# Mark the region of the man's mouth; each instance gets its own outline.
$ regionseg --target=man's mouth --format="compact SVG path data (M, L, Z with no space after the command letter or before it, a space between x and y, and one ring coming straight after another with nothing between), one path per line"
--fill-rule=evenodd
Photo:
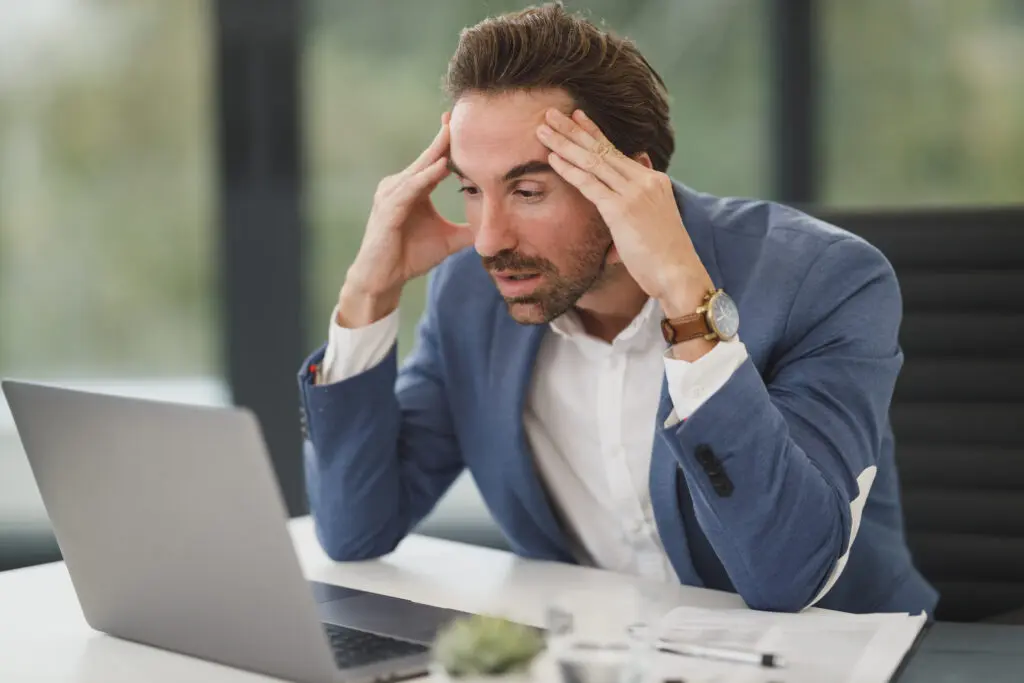
M505 271L503 272L493 272L494 279L503 296L510 298L529 295L533 292L541 278L541 274L536 272L515 272Z
M501 280L520 281L526 280L537 277L540 274L536 272L521 272L499 271L494 271L493 274L496 278Z

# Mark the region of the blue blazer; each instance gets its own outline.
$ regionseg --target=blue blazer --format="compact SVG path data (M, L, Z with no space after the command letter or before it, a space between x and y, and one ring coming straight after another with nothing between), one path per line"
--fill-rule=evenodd
M687 231L714 284L731 293L741 312L740 336L750 356L728 382L687 420L671 424L672 403L663 380L650 469L650 491L658 532L681 583L736 591L753 609L799 611L815 598L846 551L845 569L818 606L853 612L934 610L938 595L914 567L905 540L888 410L903 356L897 338L902 313L897 278L883 254L862 239L795 210L771 202L716 198L676 184L675 193ZM432 275L414 349L399 370L396 349L375 368L334 385L315 386L309 367L322 361L323 347L305 362L299 376L306 428L304 455L309 501L320 542L329 556L339 561L370 558L389 553L431 509L465 467L470 470L489 509L517 555L573 563L567 539L536 472L521 418L538 348L549 327L515 323L472 248L447 259ZM873 465L878 469L851 549L852 503L859 495L857 476Z

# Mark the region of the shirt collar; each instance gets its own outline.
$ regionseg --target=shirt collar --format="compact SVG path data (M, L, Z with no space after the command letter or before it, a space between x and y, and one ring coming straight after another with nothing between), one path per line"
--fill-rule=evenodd
M649 346L655 338L660 339L661 333L660 326L661 322L660 307L656 299L649 298L641 310L628 326L619 333L611 344L615 349L628 350L643 348ZM590 340L576 311L571 309L549 323L550 328L561 338L575 341Z

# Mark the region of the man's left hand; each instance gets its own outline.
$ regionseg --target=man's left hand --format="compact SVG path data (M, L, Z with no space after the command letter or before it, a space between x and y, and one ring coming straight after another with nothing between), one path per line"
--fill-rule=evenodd
M674 197L671 180L667 175L623 154L612 145L598 127L579 109L570 118L555 108L546 113L546 124L538 127L538 138L550 149L549 162L554 170L595 205L610 231L618 256L639 286L650 296L659 300L667 316L676 317L693 313L713 284L685 229ZM642 154L642 160L649 162L649 158Z

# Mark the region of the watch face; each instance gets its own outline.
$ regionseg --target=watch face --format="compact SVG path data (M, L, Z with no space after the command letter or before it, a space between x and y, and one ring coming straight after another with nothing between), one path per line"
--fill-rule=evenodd
M731 297L723 292L718 292L710 301L710 322L721 339L729 340L736 336L739 326L739 314L738 309Z

